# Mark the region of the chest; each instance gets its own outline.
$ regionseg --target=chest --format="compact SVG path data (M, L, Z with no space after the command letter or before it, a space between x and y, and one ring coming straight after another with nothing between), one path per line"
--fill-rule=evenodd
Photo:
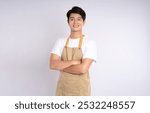
M83 56L82 50L78 48L76 48L64 47L62 52L61 59L64 60L81 60Z

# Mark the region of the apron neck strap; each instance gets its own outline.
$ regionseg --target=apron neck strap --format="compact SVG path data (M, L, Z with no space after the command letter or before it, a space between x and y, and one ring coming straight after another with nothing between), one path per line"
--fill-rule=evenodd
M80 37L79 45L78 43L78 47L80 50L82 45L83 39L82 34Z

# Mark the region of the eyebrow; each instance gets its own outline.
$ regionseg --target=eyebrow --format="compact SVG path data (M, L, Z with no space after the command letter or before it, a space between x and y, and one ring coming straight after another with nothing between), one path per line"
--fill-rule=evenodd
M71 18L76 18L74 17L68 17ZM81 17L76 17L79 18L83 18Z

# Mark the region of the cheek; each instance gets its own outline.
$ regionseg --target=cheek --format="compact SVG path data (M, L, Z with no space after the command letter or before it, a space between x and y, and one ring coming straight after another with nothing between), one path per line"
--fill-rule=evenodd
M71 22L68 23L70 27L71 26L73 25L73 24L72 20Z
M84 23L82 22L78 22L81 24L79 25L84 25Z
M68 25L71 26L71 23L69 21Z
M72 27L74 26L70 23L68 24L71 29Z
M79 25L83 26L85 24L82 23Z

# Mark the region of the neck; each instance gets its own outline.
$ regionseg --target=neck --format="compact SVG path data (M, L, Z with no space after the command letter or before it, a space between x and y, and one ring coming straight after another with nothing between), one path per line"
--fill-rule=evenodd
M82 34L82 32L71 32L70 37L71 38L79 38Z

